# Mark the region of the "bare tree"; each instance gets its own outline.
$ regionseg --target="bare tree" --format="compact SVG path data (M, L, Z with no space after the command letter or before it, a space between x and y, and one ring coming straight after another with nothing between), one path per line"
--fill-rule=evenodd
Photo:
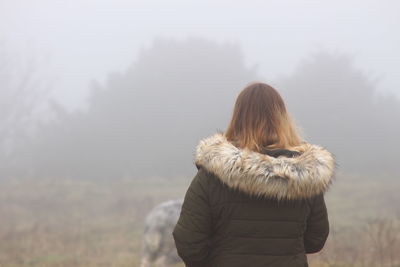
M396 266L400 263L400 258L398 254L399 249L400 233L399 235L400 226L399 221L394 219L382 218L371 220L366 224L365 230L368 236L371 243L371 250L373 253L373 258L375 261L375 266L389 266L391 267Z
M354 244L354 240L358 240L354 238L360 234L352 230L349 234L349 229L343 228L338 228L332 225L330 230L330 234L326 244L323 250L317 255L317 260L325 266L333 267L337 266L341 266L344 264L348 264L345 266L358 266L356 265L360 260L361 255L360 252L360 247L355 245Z
M1 164L10 159L13 149L18 141L26 136L33 128L37 113L41 105L45 105L43 100L48 96L49 88L44 86L40 81L38 75L38 71L37 60L33 57L20 59L16 56L9 54L3 41L0 45L0 152Z

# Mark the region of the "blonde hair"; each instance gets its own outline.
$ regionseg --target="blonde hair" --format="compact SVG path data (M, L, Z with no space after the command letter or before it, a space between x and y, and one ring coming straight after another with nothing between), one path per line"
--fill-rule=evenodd
M231 121L225 133L226 138L240 148L247 148L254 151L260 152L264 149L271 149L280 148L289 149L299 145L303 142L299 130L290 116L287 111L283 100L279 93L272 87L264 83L255 82L250 84L241 91L236 100Z

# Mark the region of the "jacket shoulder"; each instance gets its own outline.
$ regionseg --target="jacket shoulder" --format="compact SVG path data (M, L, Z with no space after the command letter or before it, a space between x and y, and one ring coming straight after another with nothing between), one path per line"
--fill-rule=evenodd
M216 180L213 173L209 172L208 170L201 166L199 166L196 174L193 180L195 180L201 185L205 187L207 187Z
M196 174L192 180L190 187L196 192L202 193L202 195L207 196L209 203L210 204L214 203L218 194L220 193L222 188L220 180L213 173L209 171L205 168L201 166L199 166Z

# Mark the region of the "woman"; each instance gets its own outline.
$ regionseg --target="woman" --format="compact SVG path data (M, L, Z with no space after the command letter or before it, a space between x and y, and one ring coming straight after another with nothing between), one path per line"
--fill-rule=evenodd
M306 254L318 252L323 248L329 232L329 224L324 195L332 181L336 166L334 155L323 147L303 141L288 113L281 97L275 89L265 83L253 83L246 87L238 96L230 124L225 133L219 132L200 141L196 149L195 162L198 171L187 190L178 222L175 226L173 234L178 253L188 267L268 267L278 266L285 267L308 266Z

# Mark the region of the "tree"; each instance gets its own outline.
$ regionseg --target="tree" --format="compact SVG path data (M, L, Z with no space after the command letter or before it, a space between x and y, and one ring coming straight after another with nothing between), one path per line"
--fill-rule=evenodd
M247 83L258 78L255 70L246 68L241 50L237 45L216 43L202 39L191 38L184 41L177 41L165 39L156 39L151 47L141 50L137 59L124 73L112 73L105 84L93 83L87 111L70 113L60 112L59 119L42 127L30 151L35 154L32 166L39 175L78 177L117 177L125 175L139 177L183 175L193 175L196 169L193 163L193 152L199 139L227 125L237 92Z
M397 164L396 147L400 147L400 120L400 102L398 98L379 95L376 90L376 81L355 67L352 63L351 57L347 55L324 52L318 52L301 62L293 74L282 78L278 83L287 101L288 107L304 130L307 140L326 146L337 156L339 168L345 172L354 172L368 174L399 173L399 165Z
M31 134L35 126L35 122L38 120L37 113L43 105L48 96L49 88L47 88L39 81L37 66L37 61L32 57L28 59L24 58L22 60L12 55L8 52L4 43L0 43L0 136L0 161L3 169L6 164L10 164L16 158L13 158L15 148L21 141L26 139L29 134Z

